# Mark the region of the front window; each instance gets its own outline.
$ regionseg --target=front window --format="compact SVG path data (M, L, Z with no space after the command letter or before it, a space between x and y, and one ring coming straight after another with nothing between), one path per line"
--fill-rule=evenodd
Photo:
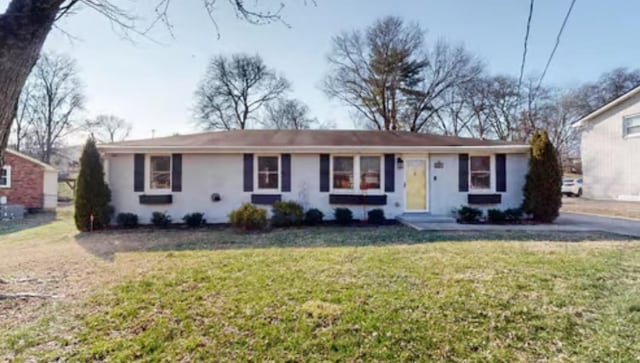
M491 160L490 156L470 156L470 185L471 189L482 190L486 190L491 189Z
M257 158L258 174L258 189L279 189L279 156L258 156Z
M380 185L381 161L381 157L377 156L361 156L360 159L360 190L375 189L380 189Z
M333 189L341 189L348 190L353 189L354 185L354 157L346 156L334 156L333 159Z
M10 187L11 182L10 181L10 168L9 166L5 166L1 168L0 169L0 187L2 187L6 188Z
M624 119L624 126L625 132L624 130L625 137L640 137L640 115L631 117Z
M155 190L165 190L171 188L171 156L150 156L150 189Z

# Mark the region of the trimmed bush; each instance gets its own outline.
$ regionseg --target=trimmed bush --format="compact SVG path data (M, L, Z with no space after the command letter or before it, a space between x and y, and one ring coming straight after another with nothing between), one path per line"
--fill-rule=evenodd
M138 217L136 214L132 213L119 213L116 218L116 221L117 225L123 228L134 228L138 226Z
M506 214L502 210L496 209L489 209L487 212L487 218L489 223L496 224L502 224L506 222Z
M313 226L321 224L323 221L324 216L323 212L318 209L313 208L311 209L310 209L305 213L304 222L306 225Z
M230 222L234 227L246 230L257 230L264 229L267 224L267 214L265 210L248 203L241 206L241 207L231 212L229 216Z
M273 204L272 211L272 215L271 222L272 226L276 227L280 227L297 226L301 225L303 221L304 215L303 207L299 204L295 202L291 201L278 201Z
M531 147L529 163L529 171L527 175L524 190L524 199L522 208L526 213L531 215L535 221L547 223L553 222L559 215L562 199L561 191L562 179L562 173L557 152L555 148L549 139L547 132L538 130L534 135L531 141Z
M518 208L511 208L513 209L508 209L504 211L506 221L510 223L514 223L518 222L522 219L523 215L523 213L522 209Z
M109 202L111 198L111 192L105 181L103 166L93 138L89 138L84 146L80 161L80 169L76 184L75 206L74 219L76 228L81 231L89 231L93 229L100 229L104 228L109 224L111 217L109 206ZM93 216L93 224L91 221L91 216Z
M371 224L376 225L380 225L384 224L386 220L383 209L374 209L368 212L368 223Z
M204 213L196 212L194 213L190 213L185 215L182 219L187 226L192 228L196 228L201 226L206 223L205 219L204 218Z
M459 222L464 223L478 223L483 214L482 210L466 206L464 206L457 210L457 218Z
M165 212L160 212L156 211L152 213L151 223L155 226L157 227L164 228L168 227L171 222L171 217Z
M353 221L353 215L351 210L347 208L336 208L334 211L334 217L337 224L342 225L348 225L352 223Z

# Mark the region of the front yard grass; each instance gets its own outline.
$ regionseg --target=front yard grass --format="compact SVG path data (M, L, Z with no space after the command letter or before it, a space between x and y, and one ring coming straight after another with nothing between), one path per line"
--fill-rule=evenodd
M278 230L269 233L239 234L226 230L176 231L129 231L86 234L64 243L84 248L88 255L134 272L94 290L90 297L54 311L30 324L4 332L0 326L0 353L12 359L34 358L44 360L97 361L304 361L635 361L640 360L640 245L630 241L601 241L614 236L602 234L569 234L529 235L518 233L482 234L429 234L399 226L384 228L325 228ZM595 242L559 242L590 238ZM87 287L93 277L87 275Z

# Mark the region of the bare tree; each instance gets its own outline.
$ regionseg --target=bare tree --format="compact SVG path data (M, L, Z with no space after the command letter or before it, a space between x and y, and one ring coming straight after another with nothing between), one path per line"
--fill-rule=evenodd
M95 11L106 17L114 28L124 36L134 34L145 36L149 30L159 23L165 24L168 31L172 29L169 18L170 0L155 0L155 13L149 25L140 28L137 16L125 10L109 0L10 0L4 13L0 14L0 166L3 161L4 151L7 145L12 124L15 118L20 93L36 61L44 43L55 22L66 15L85 9ZM280 13L284 4L273 10L259 10L255 1L253 7L247 7L245 0L226 0L230 7L234 10L237 17L252 24L263 24L282 20ZM204 8L216 27L214 12L218 11L217 0L201 0Z
M477 111L476 120L484 119L489 127L489 135L484 135L501 140L515 140L520 120L519 114L519 110L521 103L521 98L518 89L518 81L516 78L507 76L492 76L478 81L479 83L474 87L474 91L479 93L471 98L475 100L474 111Z
M24 142L29 138L30 134L29 132L31 123L33 119L33 85L31 82L27 82L21 93L19 100L15 119L13 125L14 140L15 142L14 147L16 151L21 151Z
M480 77L466 84L460 89L461 96L467 112L472 119L469 125L467 125L467 130L471 136L481 139L487 139L492 137L491 124L487 112L487 100L489 89L489 83L486 77Z
M403 129L415 132L426 131L435 127L435 119L438 112L449 104L445 93L454 87L470 81L479 75L483 68L481 63L461 46L451 46L443 41L438 41L431 50L425 43L425 30L416 24L405 24L401 19L394 17L387 17L379 20L364 31L356 31L341 34L333 39L333 48L328 58L330 70L324 82L324 89L328 96L339 100L351 107L363 121L357 123L366 128L385 130Z
M597 81L584 84L573 91L571 96L574 100L574 107L577 107L582 115L585 115L621 96L632 89L640 85L640 69L630 70L623 67L617 68L609 72L602 74Z
M249 128L252 121L258 120L257 114L263 107L279 98L290 88L290 84L284 77L277 75L274 70L267 68L261 57L257 55L251 56L244 54L235 54L230 57L220 56L215 57L211 60L204 78L195 93L196 102L195 111L195 118L198 125L205 129L223 129L227 130Z
M543 129L547 131L550 139L553 143L562 159L565 160L571 156L577 156L579 153L579 134L571 124L576 118L580 116L579 109L571 95L571 92L562 91L558 89L548 89L548 95L536 110L536 116L534 120L535 129Z
M31 76L33 84L31 105L32 109L32 118L30 124L30 133L33 137L32 153L44 162L49 163L55 148L64 136L76 128L76 114L83 109L84 99L82 92L82 85L79 78L75 61L67 56L63 55L44 53L38 61Z
M452 46L441 40L436 43L433 49L427 51L427 66L422 70L420 82L412 89L406 90L407 96L406 107L402 118L405 123L404 129L414 132L428 131L433 128L435 116L445 108L460 101L457 97L453 98L447 96L447 92L452 92L458 87L462 87L480 76L484 68L482 63L462 46ZM454 91L453 95L458 95Z
M114 115L99 115L92 119L85 121L85 127L89 133L91 133L98 142L103 143L111 143L125 140L130 134L132 128L132 124L123 119Z
M318 123L317 119L309 117L309 107L299 100L293 99L280 99L273 103L266 105L265 110L266 111L264 116L260 123L264 128L271 129L307 129L311 128Z
M402 93L420 81L419 74L426 64L422 51L425 31L418 24L405 24L402 19L395 17L386 17L378 20L364 31L356 30L349 33L343 33L333 38L333 47L328 59L330 70L324 81L324 90L329 97L337 99L350 106L369 128L384 130L394 130L400 128L398 119L403 98Z
M455 87L443 94L444 104L435 114L435 128L438 133L451 136L461 136L471 134L470 128L472 126L476 116L468 100L464 99L464 89L461 87Z

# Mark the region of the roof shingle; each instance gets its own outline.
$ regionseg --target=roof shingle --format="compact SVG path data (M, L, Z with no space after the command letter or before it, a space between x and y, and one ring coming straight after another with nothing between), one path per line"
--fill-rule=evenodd
M448 146L494 146L523 145L523 143L479 139L397 131L341 130L234 130L230 131L214 131L195 134L126 141L118 142L104 145L110 147L244 147L260 147L299 146L303 147L350 146L380 147L391 146L395 147Z

